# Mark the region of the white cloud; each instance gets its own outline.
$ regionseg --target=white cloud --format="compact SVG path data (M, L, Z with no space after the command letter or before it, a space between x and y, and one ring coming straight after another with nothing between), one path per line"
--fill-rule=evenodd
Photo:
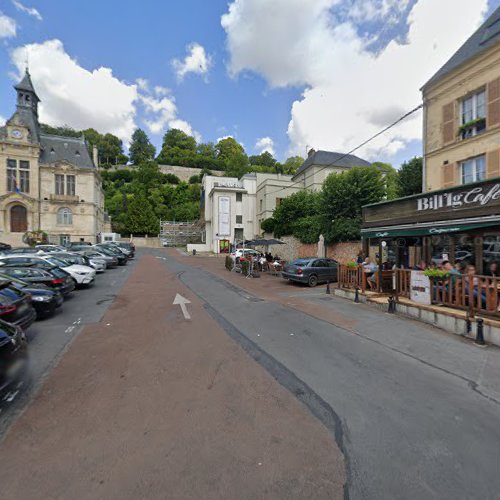
M5 15L0 11L0 39L5 38L16 37L17 27L15 20Z
M16 9L38 19L40 21L44 20L43 19L40 13L36 8L32 7L28 7L23 4L18 0L12 0L13 5L17 8Z
M19 72L16 78L20 78L24 72L26 56L29 57L32 80L41 101L39 112L41 121L53 125L68 125L76 129L94 128L102 133L110 132L128 143L133 132L137 126L137 105L142 104L144 121L149 131L156 134L163 132L166 126L181 125L185 131L192 130L188 123L179 119L177 107L174 98L164 96L168 89L157 85L151 93L149 81L139 77L134 84L129 84L118 79L109 68L102 67L92 70L81 67L76 60L67 54L61 41L55 39L38 44L27 45L14 49L10 55Z
M200 75L207 75L212 65L212 60L211 56L207 54L204 47L197 43L191 43L186 48L188 53L183 60L175 59L172 60L172 65L176 73L178 80L182 81L187 74L192 73Z
M6 122L6 119L2 116L0 114L0 126L4 126Z
M77 129L92 127L102 132L110 132L125 140L129 138L135 128L134 120L136 111L134 104L138 96L137 86L124 83L114 76L111 69L103 67L90 71L82 67L65 52L62 42L55 39L38 44L33 44L15 48L11 56L21 75L24 71L26 55L29 55L30 69L35 87L41 100L40 111L41 121L54 125L66 124Z
M268 137L264 137L259 139L258 139L255 145L255 149L257 150L259 154L261 154L267 151L268 152L272 155L275 156L274 142L272 138Z
M404 42L392 40L375 55L367 49L375 36L365 37L358 35L354 17L365 20L374 15L387 19L399 15L409 5L408 0L365 0L361 3L344 0L275 0L271 3L266 0L233 0L221 22L227 34L227 46L230 56L228 71L233 76L245 70L254 71L264 76L272 87L305 86L302 98L293 103L288 131L292 153L300 153L308 145L323 149L346 151L357 145L421 102L419 87L450 57L481 22L487 9L487 0L418 0L411 9L407 19L408 33ZM415 115L356 153L369 159L389 157L405 147L409 141L421 138L421 115ZM338 22L335 12L345 12L346 5L355 5L359 8L346 20Z
M154 88L154 91L156 95L161 96L165 96L171 93L169 88L158 85L157 84Z

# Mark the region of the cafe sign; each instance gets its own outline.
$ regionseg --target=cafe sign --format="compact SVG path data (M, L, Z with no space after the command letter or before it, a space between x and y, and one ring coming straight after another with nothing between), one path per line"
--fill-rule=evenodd
M467 191L455 192L446 192L423 197L417 199L417 211L421 212L431 210L438 210L446 208L452 208L486 206L491 202L500 199L500 183L492 185L475 187Z

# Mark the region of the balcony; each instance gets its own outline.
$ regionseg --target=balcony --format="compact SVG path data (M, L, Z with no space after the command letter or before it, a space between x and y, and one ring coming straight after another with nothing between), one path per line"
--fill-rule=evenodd
M50 194L50 201L58 202L63 203L78 203L79 201L79 196L77 195L68 195Z

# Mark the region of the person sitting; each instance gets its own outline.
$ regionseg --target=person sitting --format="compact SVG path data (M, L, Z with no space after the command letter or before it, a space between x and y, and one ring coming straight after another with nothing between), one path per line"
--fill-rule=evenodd
M376 264L371 261L370 257L367 257L364 262L363 264L363 268L364 272L369 273L374 273L377 267Z
M497 269L497 262L495 261L491 261L488 268L489 274L490 275L494 277L498 277L499 275Z
M265 271L268 267L268 265L266 257L265 258L264 254L261 254L259 261L260 271Z
M266 253L266 259L268 263L271 263L273 261L273 257L271 253L269 252L270 253Z
M426 264L425 260L420 260L418 264L414 266L413 270L423 271L427 269L427 262Z

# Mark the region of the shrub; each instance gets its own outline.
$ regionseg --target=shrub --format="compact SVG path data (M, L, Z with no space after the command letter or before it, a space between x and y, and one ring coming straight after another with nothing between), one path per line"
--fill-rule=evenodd
M249 266L250 264L248 260L245 260L241 262L242 272L243 275L248 275L249 271Z
M438 269L427 269L424 271L424 275L429 277L430 278L442 279L446 278L451 274L447 271L445 271Z
M349 261L346 263L346 267L351 268L357 268L358 266L359 265L355 262L353 261Z

